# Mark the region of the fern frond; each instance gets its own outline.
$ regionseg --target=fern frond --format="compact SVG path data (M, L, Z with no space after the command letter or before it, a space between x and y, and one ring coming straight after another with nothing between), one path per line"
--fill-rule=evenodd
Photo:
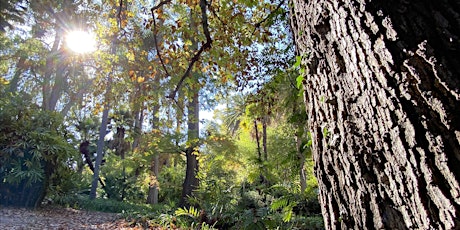
M192 206L189 209L185 208L179 208L175 211L175 215L178 216L188 216L192 218L197 219L199 216L199 210Z
M271 210L273 211L277 211L275 210L281 209L288 206L289 201L290 200L285 197L283 197L281 198L276 200L272 202L271 206Z

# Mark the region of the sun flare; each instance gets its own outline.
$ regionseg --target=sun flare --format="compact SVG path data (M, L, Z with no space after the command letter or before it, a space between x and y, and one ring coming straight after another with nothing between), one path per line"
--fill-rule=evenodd
M96 48L96 41L94 35L90 33L83 31L72 31L67 34L66 39L66 43L68 47L68 48L77 53L88 53L94 51Z

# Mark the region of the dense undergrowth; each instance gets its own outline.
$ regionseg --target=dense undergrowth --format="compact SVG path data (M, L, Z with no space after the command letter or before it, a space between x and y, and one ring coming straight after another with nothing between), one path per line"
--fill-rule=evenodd
M312 198L300 197L293 195L289 197L280 197L276 198L267 194L261 194L256 190L244 192L240 198L235 204L228 204L212 207L208 205L204 204L199 207L192 206L188 208L180 208L166 204L151 205L143 204L137 204L124 201L118 201L110 199L99 198L92 200L85 195L68 195L53 198L53 202L58 205L71 208L114 213L119 213L128 221L131 226L145 228L161 227L166 229L170 228L191 229L323 229L323 220L319 212L319 206L316 200Z

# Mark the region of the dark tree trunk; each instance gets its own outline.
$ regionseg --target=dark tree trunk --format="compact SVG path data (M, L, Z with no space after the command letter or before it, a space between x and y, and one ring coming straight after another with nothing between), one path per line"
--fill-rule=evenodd
M197 189L199 185L198 172L199 168L197 156L196 152L198 151L199 143L199 97L200 85L199 81L200 73L195 72L190 75L189 91L187 97L188 101L187 110L187 136L186 161L186 172L185 179L183 183L181 198L179 206L189 207L188 197L193 196L193 191ZM198 28L194 18L195 12L190 12L190 26L191 30L198 32ZM198 42L195 37L189 37L193 44L192 49L196 51L198 48Z
M186 174L183 186L181 200L179 205L189 207L188 197L193 195L193 191L198 188L199 184L199 180L197 176L199 168L196 151L198 147L199 141L199 90L196 88L191 90L195 91L189 99L188 104L188 144L186 151ZM194 74L195 82L199 82L198 81L196 74Z
M255 134L257 146L258 159L261 163L262 161L262 157L260 145L260 141L258 127L257 121L258 120L254 119L254 124Z
M262 119L262 138L264 158L265 161L268 161L268 157L267 142L267 117L265 114Z
M95 172L95 169L92 161L91 158L89 150L89 141L84 141L80 144L79 149L80 153L82 154L85 159L85 161L93 173ZM101 183L102 188L106 189L105 188L105 183L101 180L103 179L99 178L99 182ZM78 170L79 172L80 173L81 173L83 166L83 164L80 170L80 166Z
M294 0L291 11L291 22L298 52L308 70L303 83L306 95L306 106L311 126L316 175L319 183L322 212L327 229L460 229L460 223L460 61L459 57L460 5L459 0L421 1L391 0L332 1L318 0L314 1Z

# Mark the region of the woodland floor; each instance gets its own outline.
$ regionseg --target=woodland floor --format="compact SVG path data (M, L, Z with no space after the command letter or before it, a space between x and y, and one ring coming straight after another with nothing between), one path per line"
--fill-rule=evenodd
M118 214L78 210L69 208L55 207L48 207L36 209L13 208L0 206L0 229L71 229L140 229L142 228L129 227L129 223Z

